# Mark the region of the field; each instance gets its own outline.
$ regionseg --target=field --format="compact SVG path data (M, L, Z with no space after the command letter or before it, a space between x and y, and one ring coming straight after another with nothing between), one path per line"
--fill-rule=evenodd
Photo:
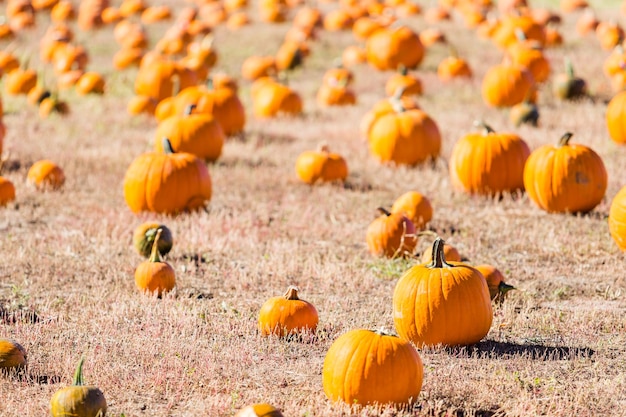
M140 154L151 150L157 122L152 116L130 116L125 108L132 95L136 69L115 72L110 59L117 49L110 26L89 33L75 29L76 41L90 53L89 69L104 73L108 87L104 96L80 96L72 90L60 92L71 113L42 118L25 97L2 94L6 129L2 175L15 183L17 200L0 209L0 337L20 341L29 355L26 375L0 378L0 416L38 417L48 415L50 398L56 390L69 384L78 359L85 355L85 381L101 388L108 402L108 416L231 416L248 404L267 401L288 416L626 416L626 259L609 234L607 220L611 200L626 183L626 148L609 140L604 114L613 92L601 66L608 55L593 34L581 38L574 29L581 11L562 15L563 46L546 49L554 75L563 71L563 57L570 57L578 75L588 81L590 97L568 103L554 99L550 80L539 88L540 126L513 127L506 110L487 107L479 94L483 74L502 59L502 53L488 40L477 37L453 11L453 20L430 24L420 15L401 21L417 31L438 26L474 70L474 79L443 83L436 76L437 65L448 53L448 45L431 45L416 74L423 80L424 92L417 102L438 124L443 140L441 157L433 164L412 167L381 165L371 156L358 128L362 115L384 96L384 83L390 75L365 65L353 67L357 106L323 109L314 100L323 74L346 46L356 43L350 31L332 33L320 30L303 65L290 75L288 84L304 98L304 114L298 117L256 120L251 113L250 83L240 79L240 96L248 111L244 136L228 140L218 161L209 165L214 194L206 209L173 217L147 213L134 215L125 204L122 183L127 166ZM329 346L341 334L357 328L393 330L392 295L397 280L417 259L377 259L368 253L364 235L379 206L389 207L398 195L414 189L429 197L435 212L429 228L453 244L471 264L489 263L498 267L516 288L502 305L494 305L494 319L489 334L476 346L419 349L424 366L424 383L418 401L407 409L344 406L328 402L322 388L322 365ZM557 141L566 130L575 133L572 142L587 144L602 157L610 178L603 202L587 215L549 214L537 208L524 193L491 198L470 196L452 189L446 163L455 142L471 131L475 119L485 120L498 131L516 131L532 149ZM174 247L165 259L176 269L177 289L161 299L140 294L135 287L133 272L142 259L131 247L132 230L144 220L162 221L174 232ZM315 305L321 318L316 334L295 342L261 336L256 329L259 309L268 298L283 294L290 284L299 287L301 297ZM259 23L255 2L249 8L253 23L233 33L221 25L214 30L219 60L216 69L239 78L241 64L248 55L274 54L290 24ZM350 171L346 183L304 185L295 176L294 163L300 152L318 147L321 142L346 158ZM9 46L52 84L52 69L38 59L38 40L49 25L49 17L41 13L34 28L23 31ZM60 191L42 193L25 184L28 169L38 159L57 161L68 178ZM616 2L591 2L600 20L626 21ZM154 42L171 22L147 27ZM430 237L419 238L417 256L433 242ZM530 2L558 10L558 2ZM337 3L319 3L324 12L337 7ZM164 2L179 11L185 2ZM434 0L420 2L425 9L435 4Z

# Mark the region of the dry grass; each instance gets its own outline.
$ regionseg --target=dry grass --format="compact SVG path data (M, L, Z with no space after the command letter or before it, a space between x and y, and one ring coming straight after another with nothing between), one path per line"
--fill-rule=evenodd
M610 142L604 123L605 102L611 94L600 67L606 55L593 37L580 39L573 30L576 16L566 16L562 28L567 44L547 52L558 72L564 55L570 56L598 99L565 104L553 101L547 84L541 94L541 127L515 129L533 148L555 141L565 130L575 132L574 140L590 145L603 157L610 177L606 199L589 216L549 215L536 208L525 196L495 200L469 197L452 191L444 163L455 141L470 130L473 119L485 118L498 130L513 130L504 111L486 108L479 97L480 80L489 65L499 62L500 52L462 27L457 15L455 21L439 25L475 69L476 79L467 83L440 84L433 71L447 51L444 46L432 46L419 72L426 86L420 105L438 122L444 139L442 159L435 167L394 168L377 164L358 135L358 120L382 94L385 75L366 67L355 68L359 105L345 109L318 109L313 98L324 68L352 41L351 33L322 34L305 66L292 76L291 85L305 97L306 115L297 119L262 122L249 118L245 140L227 142L222 159L209 167L215 187L209 211L173 218L129 213L122 196L122 179L127 166L138 154L149 149L155 122L147 118L132 119L124 113L135 73L114 74L109 59L115 49L109 29L78 37L93 54L91 67L109 75L109 94L102 98L83 98L67 93L72 115L41 120L22 98L4 97L8 135L4 146L9 158L5 175L17 185L17 202L0 210L0 336L18 340L29 352L27 377L0 379L0 416L46 416L51 393L67 384L80 354L86 354L85 379L104 391L111 416L229 416L249 402L270 402L283 410L285 416L377 415L482 416L626 416L626 284L623 257L609 236L606 220L611 199L626 182L626 150ZM330 404L322 392L321 371L325 353L335 337L353 328L392 328L391 297L395 282L412 261L373 259L366 251L364 233L378 205L390 205L394 198L410 188L428 195L436 211L431 225L473 262L495 264L517 288L502 307L496 307L493 327L484 341L470 348L421 350L426 375L420 400L411 410L356 409ZM176 268L178 287L176 293L161 300L141 295L134 290L133 271L141 259L130 247L131 230L145 219L163 220L173 231L176 245L167 260ZM300 287L302 297L315 305L321 315L316 337L298 343L259 337L256 328L257 313L265 299L282 293L290 283ZM287 24L269 28L258 23L234 35L219 27L215 36L222 69L237 75L242 59L251 52L274 53ZM322 140L349 159L350 175L347 184L309 187L298 183L292 168L299 152L316 147ZM50 158L64 167L68 180L62 192L39 194L25 185L29 164L40 158ZM46 22L42 19L37 30L17 42L20 51L33 51ZM405 21L418 30L430 26L419 17ZM606 0L599 12L605 19L615 14ZM248 85L242 84L242 98L249 105ZM420 252L430 242L420 241Z

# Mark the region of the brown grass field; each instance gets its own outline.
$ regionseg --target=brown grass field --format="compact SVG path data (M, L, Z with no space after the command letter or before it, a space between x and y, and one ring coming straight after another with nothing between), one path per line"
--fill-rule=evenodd
M578 13L563 15L564 46L546 50L555 74L562 71L563 56L571 57L579 75L587 80L592 98L571 102L555 101L548 82L540 88L540 127L513 127L506 111L487 107L479 96L482 75L502 58L500 50L464 27L459 17L431 26L420 15L403 21L417 31L433 26L441 28L474 69L474 80L443 84L436 76L436 64L449 53L446 45L433 45L417 72L426 87L419 105L437 121L443 137L442 157L434 166L396 167L381 165L372 158L357 128L362 115L384 95L384 83L388 76L365 65L354 68L358 105L346 108L320 108L314 100L322 75L345 46L355 43L351 33L320 32L309 59L290 76L290 84L306 100L303 117L256 121L250 111L249 83L241 81L240 95L249 112L244 139L229 139L219 160L209 166L214 192L207 210L173 217L150 214L134 215L125 204L121 186L126 168L136 156L151 149L156 122L152 117L131 117L126 111L136 70L115 73L110 60L116 49L110 26L89 34L76 30L77 41L91 53L89 68L105 73L108 85L104 97L82 97L71 91L61 93L72 113L43 120L25 98L3 95L6 131L3 174L17 186L17 200L0 210L0 336L18 340L29 352L26 375L0 378L0 417L38 417L48 415L50 396L69 382L78 359L85 354L85 380L103 390L111 416L231 416L247 404L266 401L281 409L285 416L626 416L626 260L609 235L607 217L612 197L626 184L626 150L610 140L603 115L613 93L601 67L607 55L593 35L581 38L574 29ZM411 189L427 195L435 210L430 227L459 249L470 262L495 264L516 288L502 306L494 306L494 320L489 334L478 345L462 348L420 349L425 375L420 398L410 409L354 408L329 402L322 389L322 365L327 349L340 334L355 328L393 328L391 300L396 280L417 260L375 259L367 251L364 233L378 206L389 206L397 196ZM446 165L453 143L472 130L473 120L485 119L497 130L516 131L533 148L556 141L567 130L602 156L610 178L604 201L587 215L546 214L523 195L491 199L469 196L452 190ZM175 246L166 259L176 269L177 290L162 299L141 295L135 288L133 272L142 259L131 247L131 233L139 223L151 219L164 222L174 232ZM321 319L316 335L297 342L259 336L256 325L258 311L266 299L283 293L290 284L298 286L302 298L315 304ZM255 23L235 33L217 26L214 41L220 57L216 69L239 77L242 59L251 54L274 54L290 24L269 25L258 22L254 3L249 10ZM350 174L345 184L303 185L295 177L294 164L299 152L317 147L322 141L347 158ZM29 165L42 158L52 159L64 168L68 180L60 192L39 193L25 184ZM37 42L50 20L41 14L34 29L23 32L11 46L21 56L31 55L30 65L51 78L51 69L38 61ZM600 18L626 23L617 1L590 1ZM150 26L151 39L156 39L169 23ZM418 253L433 242L425 236L418 242ZM558 1L530 3L558 10ZM320 8L330 11L337 4L323 3ZM176 10L186 3L168 1ZM423 0L424 8L436 2Z

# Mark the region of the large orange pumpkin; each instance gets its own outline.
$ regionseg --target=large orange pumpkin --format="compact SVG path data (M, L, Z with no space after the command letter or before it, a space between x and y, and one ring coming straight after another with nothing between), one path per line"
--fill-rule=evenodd
M483 132L466 134L453 147L449 162L449 168L452 184L458 189L472 194L493 195L523 189L523 177L524 165L530 153L528 145L516 133L497 133L489 126L480 122L476 123L483 128Z
M488 287L484 278L478 270L462 262L447 262L443 253L444 240L437 238L433 245L433 259L432 263L413 266L397 282L393 295L393 313L396 330L401 337L411 341L418 347L442 344L447 346L476 344L488 333L492 323L493 315Z
M136 213L144 211L172 214L187 210L193 210L203 207L206 202L210 200L212 191L211 178L204 161L194 155L187 153L174 153L168 140L164 139L164 153L145 153L136 158L127 169L124 180L124 196L127 204L132 211Z
M413 30L406 26L398 26L396 27L381 28L368 37L366 44L366 49L367 59L371 66L379 70L395 70L401 65L410 69L416 68L421 62L424 56L425 49L420 40L418 35Z
M417 402L423 379L423 365L417 350L407 341L380 331L357 329L343 334L334 341L326 354L322 372L324 393L332 401L342 401L350 405L387 404L400 405Z
M510 107L523 101L531 95L534 84L534 80L530 71L523 66L509 63L503 63L490 68L485 75L482 82L482 97L486 104L495 107Z
M573 134L568 132L562 136L557 145L545 145L532 152L527 161L524 170L524 185L529 198L542 209L549 212L588 212L600 203L605 194L608 179L604 163L598 154L585 145L568 143Z

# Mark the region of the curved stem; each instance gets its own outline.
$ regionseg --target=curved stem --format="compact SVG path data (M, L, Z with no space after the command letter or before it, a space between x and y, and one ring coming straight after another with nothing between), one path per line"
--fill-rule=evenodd
M288 300L300 300L298 296L298 288L294 286L289 286L285 294L284 293L284 298Z
M82 386L84 385L82 369L83 369L84 359L84 355L80 360L74 374L73 381L73 385L76 386Z
M408 70L406 66L402 64L399 64L397 68L397 70L400 75L405 76L408 74Z
M444 254L444 246L445 242L442 238L438 237L433 244L432 255L432 259L431 263L426 267L431 268L439 268L448 267L452 266L446 262Z
M504 294L511 290L513 290L517 288L513 286L505 283L506 282L501 282L498 287L498 291L502 294Z
M163 149L166 154L172 154L176 152L173 149L170 141L169 138L165 137L162 140L162 145Z
M160 228L158 229L157 230L156 235L153 242L151 253L149 260L151 262L161 262L160 254L158 248L158 243L162 233L162 229Z
M484 132L484 135L495 133L495 130L485 122L482 120L477 120L473 122L473 125L478 128L482 128Z
M377 211L382 215L390 216L391 214L391 212L382 206L377 208Z
M569 141L573 135L573 133L569 132L565 132L567 133L563 134L558 143L558 147L567 146L569 143Z
M565 57L564 62L566 73L567 74L569 78L574 78L574 70L573 65L571 61L568 57Z
M191 115L193 112L197 107L198 106L194 103L189 105L185 108L184 115L187 116Z

